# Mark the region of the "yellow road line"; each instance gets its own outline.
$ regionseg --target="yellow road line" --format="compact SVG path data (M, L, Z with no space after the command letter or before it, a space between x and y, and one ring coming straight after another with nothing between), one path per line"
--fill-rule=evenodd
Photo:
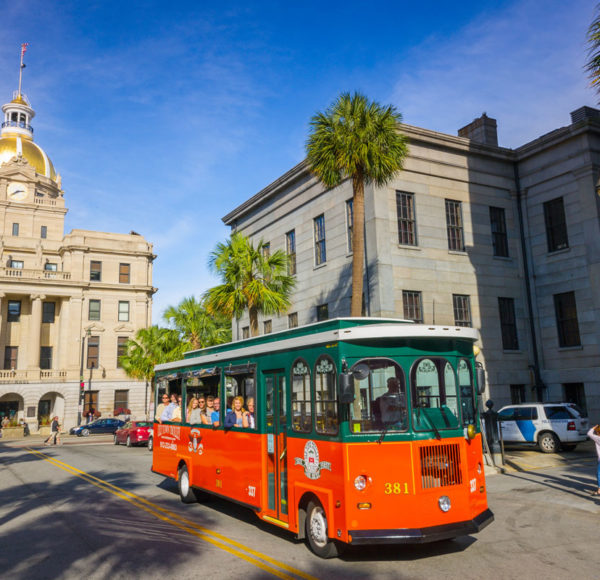
M121 488L50 456L36 449L26 448L27 451L56 466L130 503L163 521L172 525L244 560L278 577L291 580L298 577L308 580L316 580L316 578L304 572L268 556L214 531L210 530L144 498ZM285 574L282 570L286 571L293 575Z

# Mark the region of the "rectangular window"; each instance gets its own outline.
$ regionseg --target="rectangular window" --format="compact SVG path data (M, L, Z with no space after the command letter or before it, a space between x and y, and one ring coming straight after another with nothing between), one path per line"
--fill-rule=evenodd
M21 313L21 301L9 300L7 307L7 322L19 322Z
M288 275L296 275L296 249L295 230L290 230L286 235L286 250L288 257Z
M7 370L12 370L17 368L18 348L17 346L5 346L4 369Z
M102 267L102 261L90 261L90 281L101 281Z
M288 315L288 328L294 328L298 327L298 313L296 312Z
M489 209L493 249L493 255L500 257L509 257L505 216L505 212L504 208L490 207Z
M12 236L19 236L19 223L13 223L12 226Z
M321 304L323 305L318 305L316 308L317 317L317 321L323 321L328 319L329 318L328 311L328 304Z
M405 319L419 323L423 322L422 308L421 295L421 291L403 291L403 315Z
M559 347L565 347L577 346L581 345L578 324L575 294L573 291L554 295L554 300L556 319L558 333Z
M264 321L264 334L268 334L272 333L272 320L266 320L268 321Z
M46 239L47 237L47 226L41 226L40 236L42 239Z
M526 401L525 385L521 384L511 384L510 387L511 404L518 404L525 403Z
M56 263L52 263L46 262L44 266L44 270L47 271L56 272L57 270L57 265Z
M244 327L242 327L242 339L248 339L250 335L248 326Z
M453 295L453 306L455 322L455 326L472 327L470 305L470 297L467 295Z
M99 365L99 336L89 336L87 339L87 360L86 369L96 368L97 369Z
M55 323L55 310L56 302L42 302L42 323Z
M40 369L45 370L52 370L52 350L53 350L51 346L42 346L40 349Z
M23 269L24 265L24 262L21 260L12 260L11 258L10 262L9 267L15 269Z
M353 249L353 222L354 218L353 213L353 200L346 200L346 215L347 237L347 249L348 253L352 253Z
M263 242L262 249L263 257L266 259L270 257L270 243L268 242L264 243Z
M501 327L502 343L504 350L518 350L519 348L516 321L514 299L499 297L498 299L500 323Z
M96 299L89 299L89 307L88 318L89 320L98 321L101 319L101 301Z
M414 206L414 194L405 192L396 192L397 212L399 240L399 244L413 246L417 246L416 229L416 224Z
M129 390L115 390L114 397L114 410L121 409L128 409L129 405L128 398Z
M325 232L324 215L321 215L314 219L314 232L315 254L315 264L317 266L326 262L326 251Z
M127 352L127 345L128 337L121 337L123 336L117 338L117 365L116 363L117 368L122 368L122 364L120 358L120 357L125 355Z
M312 431L312 407L311 400L312 398L310 368L303 359L298 359L292 367L291 412L292 410L292 427L293 431L308 432Z
M126 263L121 263L119 266L119 283L128 284L130 283L130 264Z
M86 418L90 412L98 411L98 391L85 390L84 393L84 412L83 414Z
M581 412L582 416L587 417L587 407L585 394L584 383L564 383L563 386L564 394L563 401L574 404L578 407Z
M561 197L544 203L544 212L546 231L548 252L552 252L568 248L568 241L566 219L564 208L563 198Z
M127 301L119 301L118 306L118 321L125 322L129 321L130 315L130 303Z
M462 202L445 199L447 229L448 247L449 250L458 251L464 251L463 223L462 222Z

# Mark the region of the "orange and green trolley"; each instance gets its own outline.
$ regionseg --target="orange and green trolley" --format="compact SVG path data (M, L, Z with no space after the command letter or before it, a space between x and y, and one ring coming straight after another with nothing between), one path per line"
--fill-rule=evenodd
M345 545L431 542L476 533L494 520L488 508L477 397L483 390L484 375L475 360L474 345L479 333L471 328L420 325L401 320L373 318L350 318L331 320L187 353L184 359L156 366L155 419L153 435L153 471L176 480L182 501L189 503L214 495L231 500L254 511L259 518L304 538L313 552L322 557L335 557ZM187 408L192 398L221 401L220 412L188 420ZM169 420L159 404L164 394L181 396L181 420Z

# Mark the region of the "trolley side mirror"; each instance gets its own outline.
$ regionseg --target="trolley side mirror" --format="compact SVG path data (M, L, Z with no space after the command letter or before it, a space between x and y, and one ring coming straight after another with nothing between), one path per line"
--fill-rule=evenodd
M486 373L484 367L478 365L476 369L477 392L480 395L484 394L486 386Z
M338 390L338 398L340 403L352 403L355 399L353 373L342 373L339 375Z

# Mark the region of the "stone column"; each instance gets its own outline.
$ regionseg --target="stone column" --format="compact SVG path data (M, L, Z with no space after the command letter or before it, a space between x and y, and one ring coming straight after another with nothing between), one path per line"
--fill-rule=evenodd
M5 293L0 291L0 357L2 357L0 361L0 369L3 368L4 356L5 339L6 335L6 330L4 327L5 321L2 315L2 308L4 305L4 301Z
M71 301L68 297L61 300L60 307L59 332L57 345L58 343L57 364L53 364L54 368L61 370L68 370L70 366L73 366L72 356L69 350L74 349L75 344L70 333Z
M41 331L42 309L42 300L45 299L45 295L40 294L38 295L31 295L32 305L28 336L29 362L29 369L39 369L40 363L40 343Z

